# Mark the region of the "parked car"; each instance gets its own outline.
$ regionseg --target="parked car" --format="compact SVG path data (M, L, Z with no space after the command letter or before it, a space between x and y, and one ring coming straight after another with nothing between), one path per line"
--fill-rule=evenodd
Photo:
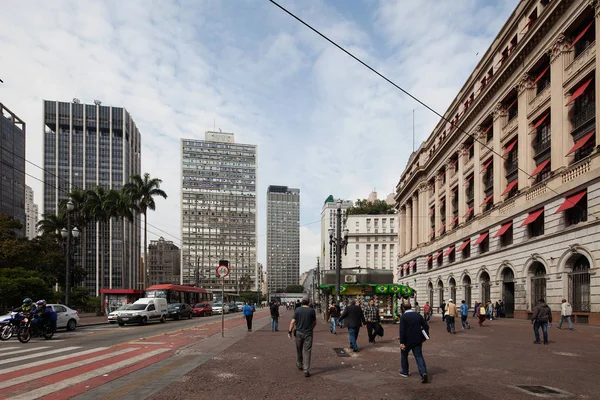
M130 305L131 304L124 304L115 310L109 313L108 316L108 323L113 324L117 323L118 316L124 311L128 309Z
M162 298L142 298L131 304L129 308L120 313L117 318L117 323L121 326L131 323L138 323L144 325L148 323L148 321L157 320L162 323L166 322L168 308L166 299Z
M235 303L237 306L240 312L241 311L242 311L245 304L244 302L235 302Z
M207 303L198 303L193 306L193 311L195 316L211 316L213 312L213 309L211 305Z
M193 309L187 304L181 303L168 304L168 318L171 318L177 320L184 318L192 319L193 315Z
M229 308L229 312L232 313L241 311L241 310L235 302L232 302L228 304Z
M50 307L57 313L57 328L65 328L69 331L74 331L78 325L80 318L77 311L70 308L64 305L60 304L46 304Z
M216 314L223 314L221 313L228 314L229 312L229 308L228 304L223 305L222 303L214 303L212 307L213 313Z

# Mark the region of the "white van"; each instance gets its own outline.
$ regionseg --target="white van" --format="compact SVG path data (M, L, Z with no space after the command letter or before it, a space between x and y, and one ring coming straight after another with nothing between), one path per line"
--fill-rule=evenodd
M162 323L166 322L168 311L167 301L163 298L142 298L132 303L129 307L118 315L117 322L119 326L124 326L125 324L136 323L144 325L153 320L158 321Z

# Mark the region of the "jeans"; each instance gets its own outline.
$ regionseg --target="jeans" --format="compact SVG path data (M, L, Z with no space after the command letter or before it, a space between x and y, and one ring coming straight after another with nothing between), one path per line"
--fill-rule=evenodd
M271 317L271 331L278 331L278 317Z
M461 323L463 328L468 327L470 327L470 325L467 320L468 319L468 315L462 315L461 318Z
M558 325L558 328L561 328L564 321L565 320L567 320L569 328L569 329L573 329L572 321L571 320L571 316L561 316L561 319Z
M431 316L431 312L427 312L426 314L425 312L425 320L428 321L430 320Z
M375 338L376 336L374 332L376 324L375 322L367 322L367 328L368 338L370 343L375 341Z
M296 364L297 368L301 368L305 372L309 372L310 366L313 337L312 332L308 334L303 333L296 331L296 335L295 342L296 340L297 357Z
M246 316L247 328L249 331L252 330L252 323L253 315L248 315Z
M354 327L356 328L348 327L348 332L349 336L350 346L353 350L358 350L357 342L358 334L359 336L360 327Z
M548 321L535 321L534 324L534 328L533 326L536 342L540 342L539 329L540 327L542 330L543 335L544 343L548 343L548 335L547 331Z
M446 318L445 313L445 309L442 309L442 321L445 321Z
M331 317L331 324L330 331L335 334L336 334L336 327L338 318L336 317Z
M401 350L401 369L403 374L409 374L408 355L411 350L412 350L417 366L419 373L421 376L427 373L426 366L424 358L422 354L422 345L417 345L409 347L407 346L405 350Z
M455 328L455 317L451 316L446 316L446 321L447 331L450 332L454 332Z

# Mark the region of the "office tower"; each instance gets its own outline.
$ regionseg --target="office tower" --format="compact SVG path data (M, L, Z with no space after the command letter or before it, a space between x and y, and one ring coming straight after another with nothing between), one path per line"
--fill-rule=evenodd
M222 280L217 278L216 269L220 259L229 260L231 274L225 279L225 289L230 292L257 290L260 286L256 255L257 237L256 199L257 160L256 145L234 143L234 133L205 132L205 140L181 139L182 163L181 229L182 233L182 284L201 285L208 288L221 288Z
M26 221L25 228L26 236L30 239L34 239L37 235L38 209L38 205L34 203L34 194L32 188L26 185L25 188L25 215Z
M179 284L180 280L181 253L180 248L171 241L166 241L162 236L157 240L151 240L148 249L148 286L159 284Z
M60 201L67 198L67 194L73 189L86 190L98 186L108 189L120 190L133 174L140 174L140 161L141 137L135 123L126 109L120 107L104 106L99 100L91 104L82 104L74 98L72 103L44 100L44 214L56 213ZM75 262L83 266L87 274L83 285L98 296L101 289L140 288L144 278L139 275L140 251L140 218L136 217L132 222L125 220L125 232L121 220L114 218L102 228L99 223L88 223L79 239L75 241ZM105 256L101 258L101 246Z

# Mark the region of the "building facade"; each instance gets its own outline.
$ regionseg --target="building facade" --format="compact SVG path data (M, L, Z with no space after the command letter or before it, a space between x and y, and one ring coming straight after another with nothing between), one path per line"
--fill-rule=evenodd
M25 185L25 216L26 222L25 227L26 237L31 240L37 237L37 228L38 218L39 212L38 205L34 203L34 193L31 187Z
M141 160L141 135L126 108L103 106L99 100L91 104L82 104L75 98L72 103L44 100L44 214L56 214L61 200L65 199L71 190L87 190L99 186L105 189L119 190L128 182L131 175L140 174ZM83 265L87 274L83 285L98 296L101 288L127 288L142 289L143 277L139 275L140 249L140 220L139 216L132 221L112 219L107 224L91 223L81 229L82 235L75 243L75 262Z
M281 186L270 185L267 191L267 272L270 277L268 291L272 292L285 289L288 285L299 285L300 255L300 190Z
M527 317L540 298L546 299L554 312L560 311L561 299L566 298L572 304L576 320L581 323L600 324L600 277L597 273L600 250L597 244L600 238L600 156L596 145L600 142L595 120L599 107L594 98L600 81L597 76L600 3L594 2L528 0L520 2L429 138L412 154L396 188L396 205L400 212L399 261L396 280L416 288L419 300L438 305L442 299L465 299L472 306L474 301L504 299L508 315Z
M21 222L24 228L16 233L22 236L25 235L26 218L25 217L25 152L26 124L15 114L7 108L4 104L0 103L0 142L1 148L0 157L0 175L2 179L0 186L0 214L5 214Z
M171 241L166 241L162 236L157 240L151 240L148 249L148 261L149 286L160 284L179 284L181 271L181 255L180 248Z
M397 264L397 240L398 236L397 225L397 215L393 214L380 214L376 215L348 215L346 225L348 232L348 245L346 255L342 257L344 267L349 268L361 268L384 269L394 270Z
M342 230L344 226L345 210L353 206L353 202L349 200L334 199L331 195L325 200L321 213L321 261L321 268L324 270L335 269L336 259L335 249L330 244L329 229L336 229L337 210L339 205L342 211ZM342 257L342 269L344 266L344 257Z
M256 194L257 176L257 145L235 143L234 133L206 132L205 140L185 139L181 140L182 168L181 226L182 232L182 265L181 284L202 285L208 288L220 289L222 281L216 275L216 268L221 260L229 260L230 274L225 280L225 290L234 291L257 290L260 286L260 278L257 262L257 198Z

